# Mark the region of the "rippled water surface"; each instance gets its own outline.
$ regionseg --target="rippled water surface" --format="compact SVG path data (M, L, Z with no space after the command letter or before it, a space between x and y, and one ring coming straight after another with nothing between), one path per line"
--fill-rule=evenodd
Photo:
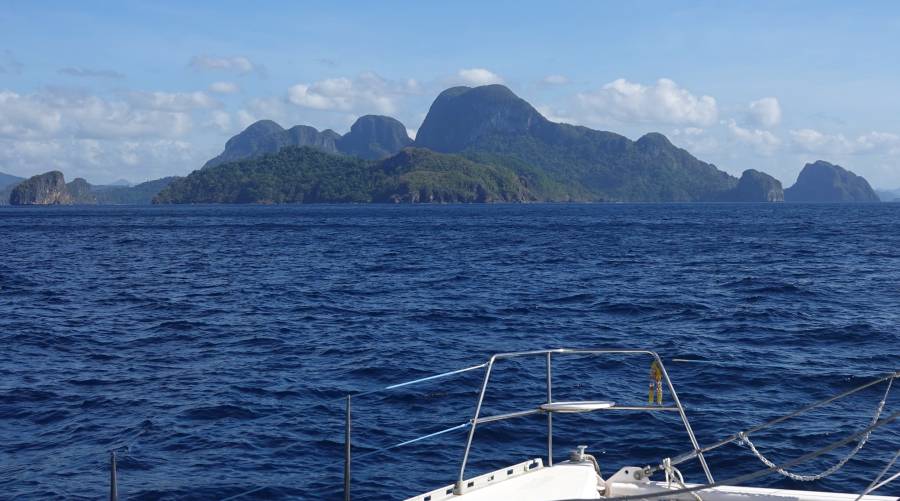
M780 205L639 205L174 207L1 208L0 226L0 499L100 499L108 487L106 449L129 446L119 457L119 488L122 499L222 499L253 489L244 499L340 498L344 394L480 363L495 352L556 347L621 347L659 350L703 445L811 401L868 381L874 375L900 366L900 204L846 206ZM471 416L482 372L476 371L424 385L359 397L354 402L354 493L356 499L401 499L454 481L466 437L460 430L408 446L365 456L379 448L465 422ZM691 449L676 414L605 413L556 417L554 443L558 461L578 444L589 444L607 475L624 465L652 463ZM609 399L624 404L646 402L648 359L637 357L559 357L554 362L554 399ZM778 461L787 461L869 424L884 385L860 393L858 397L754 436L759 447ZM479 427L468 472L473 475L546 454L546 418L533 416ZM543 359L499 363L486 396L485 414L528 408L546 398ZM900 445L900 427L880 431L842 471L812 487L855 492L865 487ZM710 454L709 461L718 480L763 468L745 447L731 445ZM757 485L807 487L777 476L756 480ZM838 453L797 469L811 474L838 459ZM689 481L703 480L698 467L684 467ZM899 387L886 408L900 410Z

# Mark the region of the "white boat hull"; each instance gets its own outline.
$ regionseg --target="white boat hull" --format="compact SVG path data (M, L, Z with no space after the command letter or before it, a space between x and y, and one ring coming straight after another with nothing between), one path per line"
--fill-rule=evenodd
M442 501L446 500L475 501L548 501L606 499L627 496L639 496L680 488L674 484L670 489L664 481L634 480L632 472L641 468L625 467L605 481L596 471L592 462L564 462L545 468L539 458L495 471L466 481L460 493L451 485L410 498L406 501ZM696 492L705 501L855 501L859 494L732 486L721 486ZM696 501L690 492L675 496L658 497L653 499ZM867 495L862 501L900 501L898 497ZM686 484L688 488L699 484Z

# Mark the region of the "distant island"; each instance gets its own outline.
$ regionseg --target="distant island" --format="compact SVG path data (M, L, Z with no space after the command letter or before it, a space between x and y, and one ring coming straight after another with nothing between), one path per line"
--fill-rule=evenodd
M538 200L514 170L502 166L483 164L459 156L443 154L420 148L407 148L382 161L368 161L355 157L334 155L309 147L286 147L274 154L203 169L172 183L154 198L155 203L439 203L500 202L524 202Z
M900 189L895 189L893 190L876 190L876 193L881 201L890 202L900 202Z
M531 105L500 84L475 87L453 87L442 92L432 104L414 140L408 137L404 125L392 117L369 115L358 118L347 134L300 125L285 129L271 120L258 121L227 141L223 152L186 177L161 179L134 186L93 186L80 178L66 184L61 172L54 171L6 185L7 200L13 205L134 203L179 204L204 203L465 203L520 202L879 202L879 197L864 178L822 160L806 165L793 186L784 190L780 181L763 172L748 168L739 179L673 145L663 134L649 133L634 141L618 134L549 121Z
M155 196L177 178L171 177L150 181L133 186L118 185L92 185L82 178L76 178L69 183L65 182L64 174L59 171L52 171L9 184L0 189L0 196L5 195L5 199L11 205L87 205L102 204L133 205L150 204Z
M785 190L785 200L795 202L879 202L880 198L865 179L839 166L823 161L819 161L805 165L799 176L795 185Z

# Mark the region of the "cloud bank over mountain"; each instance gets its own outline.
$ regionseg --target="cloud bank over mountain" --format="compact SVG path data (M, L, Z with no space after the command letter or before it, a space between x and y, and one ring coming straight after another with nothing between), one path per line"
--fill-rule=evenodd
M123 178L143 179L190 172L217 150L224 140L259 119L308 124L345 134L358 117L373 113L395 116L414 134L420 127L433 97L448 86L502 83L526 99L551 120L619 132L633 139L656 130L737 176L747 168L761 169L784 179L794 179L801 165L824 157L854 168L880 187L900 187L900 103L891 98L898 76L892 66L877 63L892 58L891 43L878 34L895 32L889 20L900 15L900 6L885 6L870 15L839 5L822 6L818 26L811 26L799 13L782 11L769 18L763 5L735 19L733 7L681 7L688 15L672 24L670 5L639 5L627 18L614 6L600 3L552 12L525 4L513 14L494 5L480 5L477 18L437 5L423 5L391 16L369 4L350 9L335 4L309 9L295 4L252 17L188 4L163 7L133 4L113 5L93 24L72 24L79 11L61 7L50 12L30 4L19 5L17 16L0 12L6 27L0 45L0 171L26 176L55 167L98 183ZM567 22L572 17L605 20L601 31ZM865 15L865 33L836 20ZM720 26L734 26L747 36L738 40ZM217 23L200 22L215 14ZM843 63L854 60L852 71Z

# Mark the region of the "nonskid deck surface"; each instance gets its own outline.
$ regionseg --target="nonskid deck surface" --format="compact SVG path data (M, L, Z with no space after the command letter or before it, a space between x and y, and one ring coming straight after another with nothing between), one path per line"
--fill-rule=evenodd
M563 462L546 468L540 460L535 459L514 465L468 480L462 494L454 494L454 486L451 485L407 499L406 501L440 501L457 499L468 501L548 501L604 499L626 496L636 496L668 490L665 482L621 480L630 477L625 472L638 468L624 468L607 481L602 480L590 462ZM723 486L696 492L705 501L855 501L859 494L731 486ZM862 501L900 501L899 497L867 495ZM693 501L697 500L690 493L677 496L652 498L661 500L674 499ZM691 488L699 484L686 484Z

